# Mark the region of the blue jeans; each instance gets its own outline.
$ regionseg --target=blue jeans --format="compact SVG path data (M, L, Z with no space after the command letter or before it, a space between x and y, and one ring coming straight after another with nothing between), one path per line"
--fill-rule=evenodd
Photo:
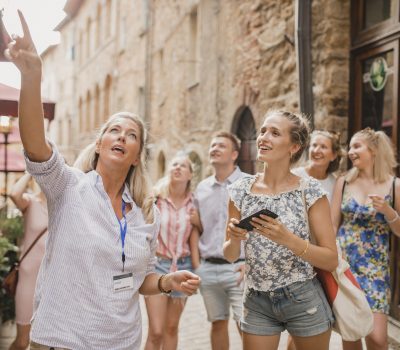
M318 279L314 279L301 282L296 282L288 286L272 291L264 292L251 289L247 289L244 298L244 306L243 315L240 324L242 330L246 333L265 336L278 334L287 329L291 335L303 337L314 336L323 333L332 327L334 321L334 317Z

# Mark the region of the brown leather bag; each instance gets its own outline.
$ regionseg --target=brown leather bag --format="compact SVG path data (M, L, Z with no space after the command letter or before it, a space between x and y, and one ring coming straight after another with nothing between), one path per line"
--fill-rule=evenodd
M47 226L37 237L30 246L24 254L11 268L3 280L2 285L7 295L14 297L15 295L18 282L18 276L19 268L20 264L40 238L47 230Z
M2 284L5 291L7 295L14 297L16 292L16 289L18 281L18 273L19 263L15 263L11 268L7 275L5 277Z

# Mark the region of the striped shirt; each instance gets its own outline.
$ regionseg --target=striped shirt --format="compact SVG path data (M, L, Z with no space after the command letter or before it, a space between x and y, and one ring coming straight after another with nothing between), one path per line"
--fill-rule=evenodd
M53 153L48 161L40 163L31 162L26 156L27 169L35 178L46 195L48 203L49 221L49 233L46 245L46 251L40 270L36 287L32 322L31 339L39 344L76 350L98 349L103 350L139 349L141 340L141 318L139 306L139 288L142 284L146 275L154 272L155 256L159 226L159 215L155 215L154 223L146 224L140 208L135 205L126 185L123 194L123 200L133 208L126 214L127 230L125 241L125 273L133 273L133 289L113 292L113 276L122 274L120 226L110 200L104 189L101 176L94 170L86 174L65 164L63 159L53 145Z
M203 232L200 237L199 244L200 257L204 259L212 257L223 258L223 244L225 240L225 234L228 215L228 208L229 196L227 186L233 183L237 180L249 174L247 174L240 171L239 167L236 167L232 174L224 182L218 182L214 175L207 178L199 183L195 192L195 205L199 211ZM244 252L242 248L240 257L244 259Z
M176 271L177 268L176 263L179 258L190 256L190 249L188 241L191 233L192 227L190 220L190 212L194 207L192 194L188 195L183 204L180 208L176 208L172 201L168 198L157 198L157 206L160 211L160 220L161 222L158 243L157 253L158 255L172 259L171 272Z

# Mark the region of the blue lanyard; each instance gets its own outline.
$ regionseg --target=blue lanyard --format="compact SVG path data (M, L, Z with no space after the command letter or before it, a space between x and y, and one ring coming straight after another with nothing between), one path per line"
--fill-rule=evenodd
M125 208L126 206L124 201L122 199L122 214L124 221L124 226L123 228L121 222L117 217L120 228L120 232L122 249L122 272L124 272L125 256L124 250L126 233L127 231L127 222L125 214Z

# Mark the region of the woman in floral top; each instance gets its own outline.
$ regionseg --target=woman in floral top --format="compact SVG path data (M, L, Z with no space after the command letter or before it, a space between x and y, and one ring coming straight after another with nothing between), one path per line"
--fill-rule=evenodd
M390 140L384 132L367 128L356 133L351 140L348 155L353 164L353 168L345 176L338 179L335 189L332 205L333 221L335 228L339 228L338 233L338 239L344 255L347 260L361 287L365 292L369 303L374 314L374 330L366 338L367 350L381 350L388 349L387 332L387 316L389 312L390 296L389 253L389 238L391 230L396 235L400 235L400 222L398 212L400 208L399 198L400 194L399 190L400 184L394 175L394 170L397 164ZM355 350L362 349L361 341L356 342L343 342L343 349L348 350Z
M267 114L257 139L258 159L264 163L263 173L241 179L230 187L229 218L224 253L227 260L234 261L239 255L241 242L245 240L246 266L246 285L243 316L241 321L244 349L277 349L281 332L287 329L292 336L297 350L319 350L328 349L333 316L322 289L315 275L313 266L330 271L334 270L338 264L334 232L332 227L328 200L318 181L312 178L301 178L291 173L290 168L301 156L309 141L309 129L306 119L301 116L283 111L272 111ZM278 215L277 220L263 215L252 220L253 230L249 232L236 226L240 219L248 216L265 207ZM317 244L311 244L309 226L311 230Z

